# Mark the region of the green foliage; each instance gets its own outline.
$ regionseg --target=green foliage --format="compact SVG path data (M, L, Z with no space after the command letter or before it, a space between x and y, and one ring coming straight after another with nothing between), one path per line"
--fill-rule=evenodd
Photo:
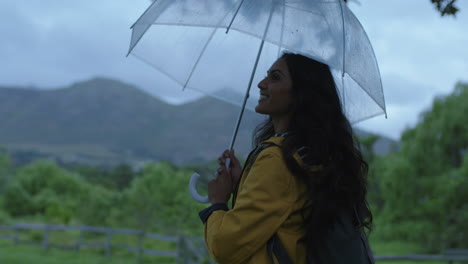
M80 205L75 215L81 223L88 225L95 226L108 226L112 225L115 221L111 218L115 210L120 210L120 195L119 193L105 188L101 186L94 186L87 183L85 186L85 191L81 197L79 203Z
M456 14L459 10L459 8L455 6L455 4L457 0L431 0L431 2L439 12L442 15L440 16L451 15L455 16ZM348 2L350 0L344 0L344 2Z
M106 258L104 254L98 254L82 250L79 254L73 251L60 249L53 249L46 252L40 247L37 247L25 245L16 245L6 240L0 240L0 263L11 264L61 264L65 263L70 264L101 264L105 263L120 264L137 263L135 255L127 256L113 256L109 259ZM174 261L170 262L156 261L143 261L142 264L159 263L163 264L174 263Z
M361 144L361 151L364 159L368 164L368 189L367 198L373 212L375 213L379 213L383 206L384 201L382 198L379 176L377 171L378 169L379 163L376 161L378 157L374 151L374 144L378 141L380 137L376 135L372 135L367 137L359 139L359 141Z
M71 168L74 172L78 173L90 183L99 185L108 189L115 190L123 190L129 187L133 179L137 177L138 172L134 171L131 165L125 164L121 164L111 169L98 168L82 165L76 165Z
M361 149L364 159L369 163L371 163L374 159L376 156L373 149L374 145L377 141L379 138L380 137L376 135L372 135L367 137L359 139L360 143L361 143L362 149Z
M2 196L3 218L8 219L10 215L14 218L31 219L48 223L68 224L72 223L96 226L109 226L138 229L150 232L161 232L171 234L182 234L202 235L202 226L198 218L197 212L205 207L193 201L188 193L187 186L193 170L179 169L167 163L152 163L139 172L135 172L128 166L120 166L110 170L93 169L85 167L73 168L73 172L68 171L49 161L39 161L20 168L8 183ZM101 183L103 178L113 181L121 179L121 183L110 184L96 184L95 179L99 177ZM97 177L93 177L93 172L99 173ZM77 171L86 176L81 178ZM124 190L119 191L118 186Z
M78 201L75 197L80 197L83 190L83 184L77 176L69 173L51 162L45 161L40 161L31 164L19 170L16 175L6 187L3 199L3 205L5 210L14 217L40 214L52 222L67 223L71 220L75 211L78 207Z
M113 169L110 174L111 176L112 181L116 184L116 187L120 190L122 190L130 186L130 185L132 181L136 176L131 166L127 164L121 164Z
M468 84L458 84L451 95L437 98L434 102L431 110L421 114L421 121L415 128L407 130L402 136L402 147L400 152L378 159L375 173L380 189L380 195L384 202L382 211L377 222L380 234L386 239L402 239L412 242L421 244L426 250L435 252L445 248L461 247L468 248L468 230L466 229L468 204L468 115Z
M89 183L94 185L98 185L104 187L108 189L114 189L116 188L116 184L112 181L112 177L109 176L109 171L110 170L101 168L88 166L84 165L75 165L70 168L70 170L78 174L82 177Z
M8 154L4 153L0 146L0 194L2 193L6 183L7 182L11 172L12 171L11 166L10 158Z
M14 217L26 215L30 212L35 211L34 204L32 198L17 181L9 184L3 194L3 198L2 205L4 210L9 214Z
M4 225L10 224L12 219L11 220L11 216L4 211L0 210L0 223L2 223Z
M455 15L459 10L460 9L455 6L455 2L458 0L431 0L431 2L435 5L436 9L440 12L441 16L448 15Z
M192 200L187 190L187 186L191 172L184 170L179 170L167 163L162 162L149 165L143 169L140 177L136 178L132 183L130 188L124 192L122 201L124 206L122 212L127 220L127 225L141 230L152 231L162 231L169 234L192 233L201 234L201 225L197 215L198 210L204 209L204 206L198 204Z
M403 241L419 245L422 251L437 252L445 248L468 247L468 232L465 227L468 220L468 117L468 85L458 84L451 95L435 99L431 110L423 113L419 124L402 135L400 151L383 157L376 156L372 149L378 138L374 136L362 139L363 155L369 163L369 200L375 215L375 233L379 239ZM203 229L196 212L206 207L193 201L188 192L187 187L191 174L196 171L202 174L206 183L217 166L216 162L202 165L179 168L164 162L148 164L143 170L135 172L130 166L122 165L109 170L85 167L75 168L71 171L59 167L54 163L46 161L35 162L14 171L10 168L8 156L0 153L0 175L12 175L5 178L1 202L0 220L4 222L14 219L39 219L45 223L82 224L97 226L110 226L143 230L149 232L176 235L185 234L202 237Z

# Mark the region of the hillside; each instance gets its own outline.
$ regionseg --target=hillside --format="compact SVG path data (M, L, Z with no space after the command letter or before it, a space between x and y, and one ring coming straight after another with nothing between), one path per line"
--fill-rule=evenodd
M229 145L235 121L238 115L238 108L211 98L205 98L179 106L168 104L149 95L138 88L115 80L96 78L59 89L51 90L43 90L14 87L0 87L0 144L20 160L27 160L39 156L57 159L62 162L79 162L97 165L113 165L123 162L137 162L159 160L167 160L177 164L205 162L213 159ZM239 154L246 155L250 148L251 131L263 117L247 110L241 125L235 147ZM394 142L382 138L378 144L383 145L377 149L377 153L389 152L389 146Z

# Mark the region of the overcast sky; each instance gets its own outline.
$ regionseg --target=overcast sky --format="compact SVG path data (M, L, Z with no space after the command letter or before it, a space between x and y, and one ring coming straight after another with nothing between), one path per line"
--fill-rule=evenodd
M126 57L131 33L129 28L150 4L150 0L102 0L96 1L86 0L74 1L52 0L0 0L0 85L31 86L42 88L53 88L62 87L98 76L116 78L148 90L154 88L156 82L160 90L169 85L170 80L156 73L141 62L132 57ZM459 0L460 11L456 18L450 17L440 17L429 0L360 0L360 5L354 1L349 5L363 25L372 43L379 63L387 106L388 120L381 116L359 123L359 127L397 139L405 128L415 126L420 113L429 107L434 97L450 93L458 81L468 81L468 1ZM161 90L158 94L164 94L167 101L178 102L192 98L197 94L186 90L185 92Z

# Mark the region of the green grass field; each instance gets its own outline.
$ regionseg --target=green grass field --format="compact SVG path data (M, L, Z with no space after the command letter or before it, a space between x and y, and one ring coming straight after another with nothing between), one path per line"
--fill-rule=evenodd
M421 254L421 249L417 246L409 243L394 241L396 242L376 242L371 241L371 245L375 256L390 255L398 255L417 254ZM377 263L392 264L448 264L448 262L432 261L377 261Z
M110 263L115 264L119 264L138 263L138 254L130 253L123 249L113 249L112 254L110 258L106 258L104 250L102 249L83 248L78 252L63 249L51 248L46 252L42 247L30 245L15 245L12 241L6 240L0 240L0 263L5 264L61 264L65 263L70 264L106 264ZM168 257L149 256L145 255L142 260L142 264L153 263L169 264L176 263L174 258Z
M0 240L0 263L5 264L61 264L65 263L70 264L120 264L137 263L137 257L135 254L118 252L115 251L112 257L108 259L104 256L103 250L83 250L78 253L70 250L56 249L51 249L46 252L41 248L36 246L22 245L16 245L12 242L7 240ZM417 246L408 244L403 242L375 242L371 244L376 255L403 255L407 254L418 253L419 249ZM167 264L176 263L175 258L144 256L143 263L150 263ZM377 263L396 264L446 264L449 262L427 261L380 261Z

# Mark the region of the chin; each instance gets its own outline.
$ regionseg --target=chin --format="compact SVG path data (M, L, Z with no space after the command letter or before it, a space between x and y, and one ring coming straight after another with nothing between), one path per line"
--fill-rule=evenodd
M255 110L256 113L263 114L267 114L264 110L263 108L262 110L262 106L258 105L257 105L254 110Z

